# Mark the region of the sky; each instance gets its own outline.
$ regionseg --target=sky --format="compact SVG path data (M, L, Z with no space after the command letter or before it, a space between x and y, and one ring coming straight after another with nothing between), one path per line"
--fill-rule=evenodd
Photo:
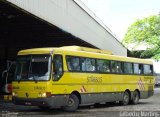
M116 36L117 36L120 41L124 38L124 36L127 31L128 27L138 19L142 19L149 16L154 15L158 15L160 12L160 0L80 0L101 20Z

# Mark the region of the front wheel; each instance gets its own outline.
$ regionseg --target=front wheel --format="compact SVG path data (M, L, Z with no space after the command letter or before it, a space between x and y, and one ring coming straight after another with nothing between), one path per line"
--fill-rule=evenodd
M130 96L128 92L126 90L123 95L123 101L122 99L121 104L125 106L126 104L127 106L130 100Z
M79 100L77 96L75 94L71 94L69 98L67 106L65 106L62 108L66 111L74 111L78 108L79 104Z
M133 93L133 97L131 102L133 103L131 104L137 104L139 102L140 96L138 91L134 91Z

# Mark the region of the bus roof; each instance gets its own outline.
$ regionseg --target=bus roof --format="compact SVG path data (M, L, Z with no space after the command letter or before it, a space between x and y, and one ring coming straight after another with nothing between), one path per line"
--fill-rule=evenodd
M63 46L65 47L61 47L61 49L68 50L74 50L79 51L90 52L97 53L106 54L110 54L111 56L112 52L111 51L103 50L91 48L86 47L74 46Z
M115 60L120 61L124 61L128 62L139 63L152 64L152 61L148 60L135 58L129 57L120 56L116 55L112 55L112 52L103 50L89 48L85 47L75 46L62 46L64 47L50 48L38 48L22 50L18 52L18 55L22 55L37 54L51 54L55 51L56 52L60 52L64 53L68 55L80 56L96 58L103 59Z
M47 53L45 54L50 53L52 53L53 50L61 50L66 51L64 50L73 51L79 51L88 52L97 53L108 54L112 54L112 52L110 51L103 50L91 48L76 46L62 46L64 47L50 48L40 48L28 49L19 51L18 55L33 54L38 54Z
M55 48L34 48L32 49L28 49L22 50L18 52L18 55L23 55L36 54L51 54Z

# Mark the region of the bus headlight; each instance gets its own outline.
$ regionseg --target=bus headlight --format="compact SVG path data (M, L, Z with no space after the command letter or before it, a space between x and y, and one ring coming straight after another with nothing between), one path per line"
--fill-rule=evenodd
M51 95L52 97L51 92L48 92L42 93L40 92L38 95L38 97L51 97Z
M16 92L12 92L12 96L17 97L18 95L18 93Z
M46 93L40 93L39 92L38 97L46 97Z
M46 97L46 93L42 93L42 97Z

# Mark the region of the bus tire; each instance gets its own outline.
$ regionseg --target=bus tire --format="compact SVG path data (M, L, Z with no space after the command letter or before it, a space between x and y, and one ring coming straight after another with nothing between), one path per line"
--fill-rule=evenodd
M69 97L68 104L62 108L64 109L63 110L68 111L72 112L70 111L74 111L78 108L79 104L79 100L78 97L74 94L71 94Z
M130 100L130 96L128 91L125 91L123 95L123 99L120 103L125 106L126 104L127 106Z
M139 102L140 96L138 91L136 89L133 93L133 96L131 102L133 104L137 104Z

